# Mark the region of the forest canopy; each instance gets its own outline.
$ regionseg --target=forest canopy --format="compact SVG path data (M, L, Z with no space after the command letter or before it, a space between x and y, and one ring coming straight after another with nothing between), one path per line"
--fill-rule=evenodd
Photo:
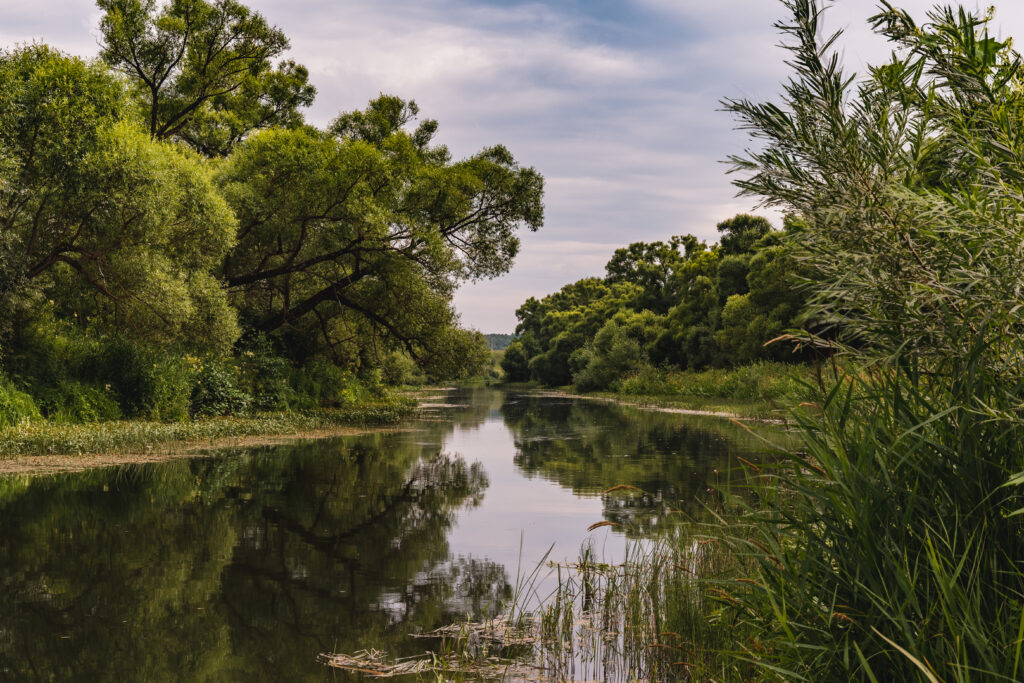
M260 408L340 401L345 391L422 378L458 378L480 372L490 357L483 335L462 329L451 298L460 282L507 273L519 249L519 231L539 229L543 221L543 178L499 144L458 160L435 138L438 122L420 118L416 102L383 94L358 111L341 112L325 129L308 124L302 113L316 95L305 68L282 57L290 44L284 34L258 13L233 0L100 0L101 60L82 59L38 43L0 51L0 344L6 396L28 391L50 418L91 419L139 414L163 418L201 412L238 412L256 396ZM219 399L204 397L210 387L219 387Z

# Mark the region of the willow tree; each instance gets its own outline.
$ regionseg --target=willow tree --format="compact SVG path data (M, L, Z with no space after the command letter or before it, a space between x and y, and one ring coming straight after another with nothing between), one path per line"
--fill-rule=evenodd
M122 83L102 65L68 57L43 46L31 46L0 55L0 148L5 165L0 195L0 301L7 324L24 313L36 314L48 304L58 317L91 322L117 334L162 343L187 341L199 348L226 348L238 336L235 315L213 270L234 243L236 223L230 209L216 189L208 169L195 154L171 144L153 141L130 115Z
M519 248L518 229L536 230L542 222L542 177L531 168L521 168L504 146L489 147L467 159L453 162L446 147L431 145L436 123L429 120L409 128L418 111L414 103L383 95L362 111L341 115L326 133L308 128L259 132L242 142L220 167L217 180L239 219L238 244L223 262L222 274L248 330L287 340L286 346L297 356L326 352L347 360L367 352L401 346L417 359L452 357L451 346L470 342L450 331L457 322L450 299L459 281L492 277L507 272Z
M235 0L177 0L158 6L156 0L96 0L103 13L100 26L104 61L127 75L152 137L184 141L206 155L224 155L250 131L278 126L295 127L303 123L300 109L312 103L316 91L308 82L308 70L287 59L274 68L273 61L289 47L283 31L268 24L261 15Z

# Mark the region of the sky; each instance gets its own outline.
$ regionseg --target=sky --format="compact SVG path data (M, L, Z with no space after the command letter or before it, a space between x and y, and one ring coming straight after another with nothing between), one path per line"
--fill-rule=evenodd
M689 232L710 243L718 238L715 224L737 213L755 211L754 200L737 198L722 160L748 146L746 136L720 108L722 98L774 99L787 73L774 22L785 17L778 0L251 0L247 3L284 31L291 41L290 58L307 65L319 96L306 115L311 124L324 125L340 112L359 109L381 92L417 101L423 116L439 120L438 139L460 159L492 144L506 144L521 165L534 167L545 176L545 224L537 233L522 233L522 248L510 273L496 280L463 284L454 300L464 325L488 333L513 332L516 308L529 296L540 297L582 277L600 276L615 249L635 241L654 241ZM0 46L41 40L75 55L97 55L99 12L90 0L0 0ZM866 19L877 10L876 0L838 0L828 14L827 27L846 31L841 46L846 66L855 72L884 59L890 49L866 27ZM1024 1L995 0L997 34L1024 38ZM906 0L895 3L922 18L931 0ZM779 216L761 211L777 224Z

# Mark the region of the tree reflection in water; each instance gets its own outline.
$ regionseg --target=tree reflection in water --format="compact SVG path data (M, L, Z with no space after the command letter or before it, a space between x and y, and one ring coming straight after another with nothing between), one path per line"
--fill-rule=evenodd
M737 425L626 409L609 404L511 395L480 387L444 395L414 430L230 452L221 457L99 470L34 479L0 478L0 680L176 681L293 680L347 677L327 670L316 660L319 653L379 649L396 658L422 652L430 644L407 636L470 618L497 615L510 598L509 569L515 572L514 548L500 540L522 528L540 529L545 541L577 547L596 511L593 498L615 484L636 487L601 496L604 516L633 537L649 536L671 527L669 509L699 510L711 487L730 479L738 456L754 461L764 447ZM446 453L445 442L469 449L501 479L492 486L481 464ZM451 534L461 514L470 528L472 520L490 520L481 537ZM502 565L474 550L483 547L505 558ZM522 475L558 482L546 490ZM551 514L560 514L572 523L552 524Z
M681 511L689 518L700 517L708 505L715 505L721 498L720 491L731 486L738 493L744 478L739 458L756 462L765 458L766 443L754 434L767 431L756 426L747 427L725 420L679 414L626 408L610 402L568 399L554 400L544 396L518 395L506 402L502 410L505 422L516 438L515 464L525 473L555 482L582 496L602 496L604 519L620 525L620 529L634 538L650 538L675 525L673 511ZM787 438L776 429L770 430L772 440ZM620 489L601 495L613 486Z
M292 680L325 676L316 654L335 648L383 647L399 653L423 649L405 637L408 631L430 630L470 614L494 613L510 593L505 569L480 558L449 558L446 535L459 509L480 504L489 481L481 468L394 434L381 434L351 442L331 441L251 451L239 456L104 470L25 481L7 480L0 496L0 679L73 680Z

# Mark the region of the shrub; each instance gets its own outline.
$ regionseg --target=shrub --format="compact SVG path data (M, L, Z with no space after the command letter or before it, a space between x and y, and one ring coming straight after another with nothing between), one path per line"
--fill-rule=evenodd
M316 408L323 406L337 405L344 402L344 392L350 380L348 373L332 363L322 359L314 359L303 366L292 371L291 380L291 385L295 393L294 402L294 407L305 409Z
M239 360L243 382L248 393L252 396L254 409L258 411L273 411L287 409L292 400L293 391L289 381L292 368L289 362L276 354L269 340L261 335L247 345L240 355Z
M62 380L56 386L45 389L39 394L39 403L48 418L52 421L66 423L91 422L100 422L120 419L123 415L113 390L109 385L101 387L71 380Z
M590 344L570 356L569 365L574 372L573 383L579 391L589 391L616 387L621 379L637 371L648 364L648 355L646 348L652 345L662 334L661 319L649 311L639 313L619 313L603 325Z
M653 396L673 393L673 388L668 380L670 371L657 369L650 365L645 365L636 372L623 379L619 384L619 393L638 396L643 395Z
M6 382L0 381L0 428L16 426L43 419L38 408L30 395L17 389L12 385Z
M215 416L242 415L248 412L252 404L252 396L245 391L241 384L237 367L226 361L211 358L203 363L200 370L197 383L191 394L191 413L195 416Z
M168 356L154 362L146 372L145 391L142 395L143 400L138 415L154 420L184 420L189 418L191 406L191 396L198 380L198 360L191 357Z
M408 354L400 351L393 351L385 356L381 364L382 381L389 386L401 386L423 384L426 380L425 375Z

